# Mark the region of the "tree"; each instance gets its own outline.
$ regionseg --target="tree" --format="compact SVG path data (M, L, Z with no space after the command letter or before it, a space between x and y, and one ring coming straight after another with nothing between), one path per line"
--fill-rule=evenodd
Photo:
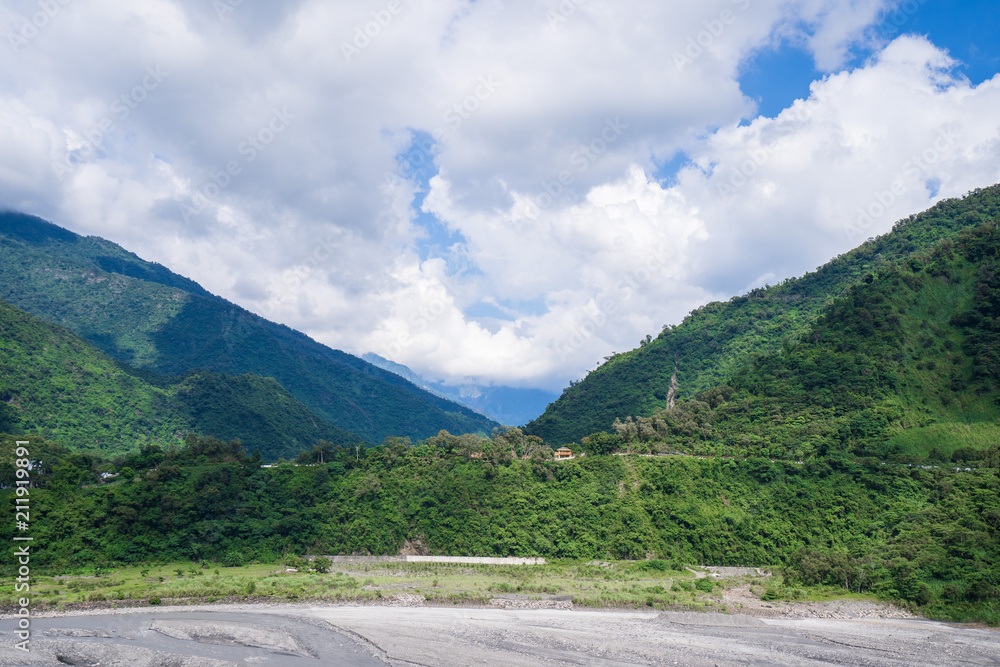
M0 396L0 433L20 434L20 419L15 409L10 405L2 400Z
M593 455L609 455L617 451L621 444L621 440L619 436L606 432L596 432L584 438L582 442L587 452Z
M467 458L479 457L483 454L485 444L490 441L473 434L465 434L457 438L454 451L458 454Z

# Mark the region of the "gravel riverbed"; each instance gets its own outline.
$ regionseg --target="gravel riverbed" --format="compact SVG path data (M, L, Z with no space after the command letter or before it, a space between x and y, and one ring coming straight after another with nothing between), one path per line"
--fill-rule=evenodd
M32 619L31 653L14 650L13 617L0 618L0 665L49 665L169 667L215 667L252 664L284 666L313 665L632 665L848 665L939 666L943 664L1000 665L1000 634L996 630L946 624L905 616L903 611L864 602L798 603L764 616L737 613L651 612L567 609L565 604L542 605L550 608L518 608L517 601L497 602L499 608L431 607L414 596L379 606L296 604L237 604L196 607L103 609L69 614L49 614Z

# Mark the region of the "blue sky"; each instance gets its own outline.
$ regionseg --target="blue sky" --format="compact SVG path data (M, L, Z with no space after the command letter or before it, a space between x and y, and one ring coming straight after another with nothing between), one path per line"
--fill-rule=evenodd
M561 390L614 351L626 351L703 304L808 271L940 199L1000 181L1000 46L1000 3L878 0L593 0L440 0L430 3L404 1L387 20L384 0L244 2L220 16L201 0L59 3L35 26L38 0L8 0L0 5L0 82L0 206L42 216L79 233L99 235L194 279L213 292L349 353L376 352L433 380ZM703 46L687 63L680 57L695 40ZM116 111L123 96L132 102L127 118ZM163 72L153 87L148 71Z
M983 0L964 2L948 2L941 0L910 0L884 12L880 20L867 30L873 43L856 45L847 67L857 67L877 53L880 46L906 32L927 36L935 45L947 50L961 64L958 69L975 85L993 77L1000 69L1000 41L997 37L997 28L1000 24L1000 3ZM761 49L747 58L739 82L744 93L759 103L758 114L772 117L790 105L793 100L808 97L810 84L827 73L817 70L812 54L801 46L782 41L778 47Z

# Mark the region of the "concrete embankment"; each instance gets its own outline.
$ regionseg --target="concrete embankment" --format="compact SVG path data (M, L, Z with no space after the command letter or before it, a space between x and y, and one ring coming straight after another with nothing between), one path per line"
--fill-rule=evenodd
M547 561L543 558L495 557L464 557L408 555L404 556L327 556L334 563L400 563L405 562L418 563L500 565L545 565Z

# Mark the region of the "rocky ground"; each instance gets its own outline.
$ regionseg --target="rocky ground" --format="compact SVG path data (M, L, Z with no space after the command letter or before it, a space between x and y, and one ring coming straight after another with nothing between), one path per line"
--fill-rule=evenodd
M724 591L722 595L725 606L729 613L740 614L760 618L819 618L844 620L855 619L894 619L915 618L905 610L889 604L847 599L828 602L807 602L763 601L751 591L752 585L748 583Z
M496 608L430 607L413 595L385 600L383 606L342 606L301 604L221 605L165 609L117 609L33 619L31 654L14 651L11 618L0 621L0 665L50 665L170 667L215 667L254 664L284 666L341 664L440 665L748 665L1000 665L1000 633L994 630L951 625L904 616L905 612L864 602L802 603L759 608L767 615L672 612L581 611L564 608L569 601L534 601L550 608L518 609L532 601L498 600Z

